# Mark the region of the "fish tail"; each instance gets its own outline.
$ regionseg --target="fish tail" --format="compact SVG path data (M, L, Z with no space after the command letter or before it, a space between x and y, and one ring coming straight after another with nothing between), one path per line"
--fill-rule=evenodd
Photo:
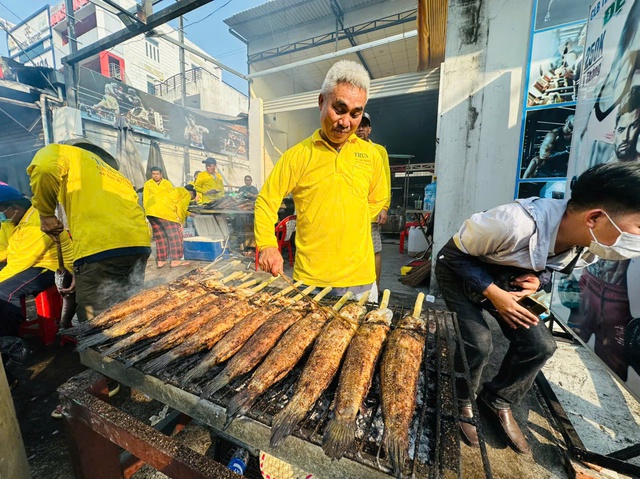
M258 396L259 395L248 387L238 393L232 398L227 406L226 412L228 421L230 421L237 416L245 415L251 408Z
M326 426L323 438L323 449L326 455L334 460L342 458L346 451L353 443L355 439L355 422L335 417Z
M290 402L284 409L274 416L272 424L271 436L270 443L272 447L277 447L282 444L287 437L291 434L299 422L304 418L306 412L297 408Z
M189 371L185 375L181 381L181 385L184 386L190 382L200 377L205 373L209 366L201 363Z
M135 336L131 336L123 340L119 341L103 352L102 352L101 356L110 356L126 347L135 342L135 339L131 339Z
M203 390L202 397L210 397L218 391L230 383L231 377L225 370L208 383L206 387Z
M90 336L85 339L81 340L78 344L77 349L79 351L84 351L90 347L98 345L103 343L110 339L110 337L103 333L100 333Z
M154 373L161 370L167 366L177 358L171 351L166 353L151 361L147 364L143 368L146 373Z
M401 478L405 461L405 457L408 449L408 442L392 431L385 429L383 440L394 474L397 478Z

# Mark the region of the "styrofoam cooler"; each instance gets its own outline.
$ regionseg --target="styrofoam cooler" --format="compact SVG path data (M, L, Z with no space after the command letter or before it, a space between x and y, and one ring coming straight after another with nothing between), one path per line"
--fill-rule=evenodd
M223 240L219 240L201 236L197 236L190 238L184 238L183 242L184 250L184 256L185 260L189 260L212 261L222 254L223 250Z

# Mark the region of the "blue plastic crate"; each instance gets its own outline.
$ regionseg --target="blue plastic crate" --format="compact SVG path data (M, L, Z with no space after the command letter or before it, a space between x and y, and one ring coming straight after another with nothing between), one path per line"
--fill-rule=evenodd
M193 237L191 238L184 238L183 244L184 246L184 256L185 260L213 261L223 253L223 240L215 240L205 237Z

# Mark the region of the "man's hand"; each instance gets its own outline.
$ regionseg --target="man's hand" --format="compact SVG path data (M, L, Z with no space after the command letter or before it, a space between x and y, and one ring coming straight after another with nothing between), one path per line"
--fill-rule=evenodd
M538 317L516 302L518 298L515 294L503 290L493 283L482 293L489 299L508 326L514 329L521 327L528 329L532 326L536 326L539 321Z
M515 280L511 282L511 285L517 287L521 289L521 291L516 291L510 293L519 298L530 295L538 291L540 287L540 281L538 277L532 273L526 273L515 278Z
M70 294L74 293L76 289L75 275L73 275L71 284L66 288L59 288L59 290L60 294L64 296Z
M46 216L40 215L41 225L41 230L45 233L49 235L56 243L59 242L59 235L64 231L64 226L62 222L55 216Z
M388 217L388 215L387 210L383 209L382 209L378 215L377 222L379 225L383 225L386 224Z
M283 270L283 266L284 262L282 256L279 251L277 247L271 247L263 249L261 252L260 250L259 263L260 269L266 272L270 273L274 276L278 276Z

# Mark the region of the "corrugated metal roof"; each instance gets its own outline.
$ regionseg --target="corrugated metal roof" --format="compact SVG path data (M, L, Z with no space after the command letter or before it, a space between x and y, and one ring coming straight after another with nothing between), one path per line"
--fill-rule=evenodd
M223 21L230 27L244 38L250 41L263 36L293 28L297 26L318 20L328 16L333 16L330 0L273 0L239 13ZM347 12L365 4L373 4L380 3L385 0L338 0L343 11Z

